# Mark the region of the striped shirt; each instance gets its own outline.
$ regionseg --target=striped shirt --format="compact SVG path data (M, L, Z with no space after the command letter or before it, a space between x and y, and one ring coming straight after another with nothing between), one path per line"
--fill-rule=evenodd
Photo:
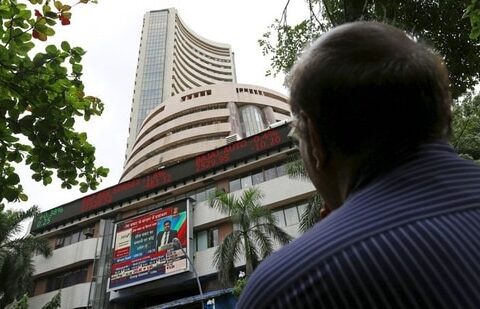
M309 231L262 262L252 275L236 307L239 308L480 308L480 167L469 161L461 159L449 145L440 142L422 145L412 159L350 195L345 203Z

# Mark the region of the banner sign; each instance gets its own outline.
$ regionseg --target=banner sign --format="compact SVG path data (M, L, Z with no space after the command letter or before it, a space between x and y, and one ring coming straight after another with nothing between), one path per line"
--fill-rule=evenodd
M109 290L117 290L191 270L186 256L190 251L189 241L190 237L189 232L189 198L164 208L155 210L137 217L117 223L115 227L113 251L109 286Z
M105 209L113 205L180 182L193 176L200 175L214 169L238 162L271 150L285 146L292 142L288 136L290 128L288 124L266 131L227 145L186 160L179 163L140 177L132 179L82 198L41 213L35 217L30 232L35 233L65 221L84 216L99 210Z

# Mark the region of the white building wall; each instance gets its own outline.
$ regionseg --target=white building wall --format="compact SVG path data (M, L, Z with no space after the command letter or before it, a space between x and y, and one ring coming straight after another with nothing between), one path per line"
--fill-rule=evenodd
M290 178L286 175L258 184L257 186L264 195L262 202L263 206L270 206L281 202L282 204L287 205L289 201L297 201L303 197L311 196L309 195L316 190L310 181L299 180ZM195 209L193 213L194 226L197 227L216 221L221 220L226 218L226 215L220 213L215 209L209 206L207 201L195 204ZM233 192L236 196L240 196L246 189L244 189Z
M82 283L68 287L61 290L61 308L66 309L83 308L87 307L88 301L89 292L91 283ZM29 308L36 309L42 308L45 304L51 300L58 292L58 290L43 294L29 298Z
M35 270L34 274L35 276L55 270L84 261L93 260L95 257L95 250L101 248L102 238L91 238L57 249L53 250L52 255L48 258L38 255L33 258L33 262L35 266Z

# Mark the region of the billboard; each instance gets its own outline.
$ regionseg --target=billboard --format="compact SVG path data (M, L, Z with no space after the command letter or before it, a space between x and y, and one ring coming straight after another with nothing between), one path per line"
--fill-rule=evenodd
M190 254L189 240L190 236L190 200L186 199L167 206L115 224L111 271L109 281L109 290L117 290L191 270L186 254Z

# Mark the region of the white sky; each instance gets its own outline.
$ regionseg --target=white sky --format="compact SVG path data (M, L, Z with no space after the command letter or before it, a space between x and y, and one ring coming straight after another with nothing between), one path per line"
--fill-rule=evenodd
M79 129L88 133L89 140L96 148L97 164L110 168L109 176L101 183L99 190L117 184L122 171L128 129L129 111L130 111L143 15L146 11L175 7L183 21L198 34L208 39L231 45L235 55L238 82L253 84L270 88L286 94L283 84L283 77L265 77L265 72L269 67L269 59L261 55L261 50L257 42L275 18L280 18L287 0L155 0L99 0L99 4L78 5L72 9L71 25L57 28L57 35L46 43L51 43L68 40L72 46L80 46L87 51L82 63L84 67L83 81L86 87L86 93L101 98L105 105L105 110L102 116L93 119L84 125L79 126ZM76 187L70 190L62 189L57 181L46 187L32 180L28 169L23 169L21 176L23 185L29 198L28 202L11 204L8 206L19 207L38 205L43 211L55 207L83 196ZM289 20L298 20L305 12L305 0L296 0L290 2Z

